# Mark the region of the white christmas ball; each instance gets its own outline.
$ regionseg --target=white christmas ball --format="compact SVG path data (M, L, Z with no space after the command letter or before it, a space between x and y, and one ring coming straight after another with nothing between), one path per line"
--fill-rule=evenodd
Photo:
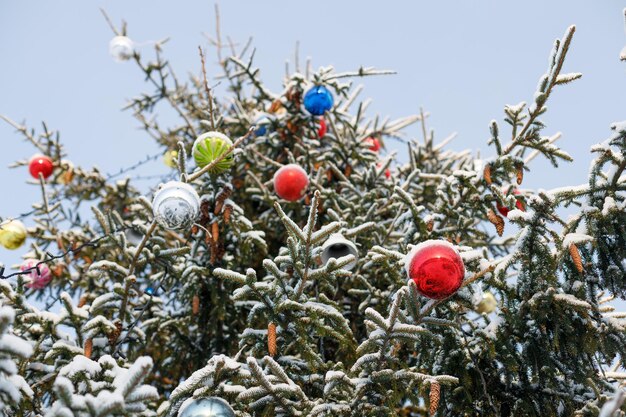
M178 414L178 417L235 417L234 411L226 401L217 397L210 397L208 398L194 399L181 409Z
M190 227L198 216L200 209L200 198L196 191L188 184L177 181L172 181L161 185L159 189L155 194L153 201L153 213L155 218L159 224L168 229L184 229Z
M133 57L134 51L134 45L133 41L129 38L125 36L116 36L109 42L109 52L112 57L116 61L120 62L128 60Z
M498 304L496 299L491 292L488 291L483 293L482 298L476 305L476 311L480 314L489 314L496 310Z

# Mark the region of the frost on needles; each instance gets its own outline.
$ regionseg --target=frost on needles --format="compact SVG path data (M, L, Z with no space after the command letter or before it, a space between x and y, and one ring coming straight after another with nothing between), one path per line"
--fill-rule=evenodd
M369 101L359 99L363 88L353 83L361 77L389 73L368 68L338 74L331 66L312 71L310 63L287 70L282 91L273 92L262 82L249 42L225 57L220 33L216 37L221 82L228 92L216 99L205 78L217 75L212 65L199 66L188 81L176 76L165 57L167 42L158 42L151 53L135 50L124 57L144 74L148 91L132 98L126 107L161 151L111 175L83 167L66 152L59 134L46 127L36 131L4 117L38 151L51 156L57 168L49 179L39 182L43 199L28 213L12 215L28 224L28 249L22 249L22 256L47 264L54 278L43 290L27 287L32 268L14 274L2 268L0 290L0 398L4 414L24 416L174 416L198 398L219 397L227 401L238 417L283 416L532 416L608 415L623 405L626 314L615 310L613 298L625 295L626 221L625 209L626 123L614 123L609 139L591 148L595 156L587 183L550 190L523 188L535 158L544 157L556 166L572 158L556 144L559 134L546 134L542 119L551 94L582 75L563 71L574 32L571 26L556 43L530 102L504 106L504 121L488 123L493 156L480 160L470 151L453 151L427 127L427 113L393 119L366 114ZM455 246L467 272L459 290L446 299L423 298L405 272L406 254L426 240L441 240ZM151 199L158 182L185 181L199 193L200 213L193 227L167 230L154 221ZM222 173L202 171L189 162L195 138L212 129L231 137L234 162ZM296 163L308 176L308 189L299 201L278 199L272 181L277 168ZM302 104L305 91L321 84L334 96L334 106L322 116L311 116ZM139 185L135 169L164 155L168 158L150 192ZM321 262L325 241L339 232L358 252ZM478 305L488 292L495 301L493 309L478 311ZM168 106L178 117L162 122L156 111ZM114 29L116 36L129 36L125 25ZM563 218L561 208L573 208L573 214Z

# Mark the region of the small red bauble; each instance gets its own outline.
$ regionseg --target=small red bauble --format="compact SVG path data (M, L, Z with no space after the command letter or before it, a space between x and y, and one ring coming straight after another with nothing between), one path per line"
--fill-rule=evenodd
M29 162L29 172L35 179L39 179L40 172L45 180L52 174L54 167L53 161L50 157L43 155L38 154L32 157Z
M461 287L465 273L464 265L461 257L459 253L453 245L445 241L439 240L428 240L414 247L405 259L405 266L408 277L414 281L418 290L423 296L433 299L444 299L454 294Z
M368 137L369 138L365 139L365 142L370 145L369 148L372 151L377 152L380 150L381 146L379 139L374 137Z
M324 118L320 118L318 132L318 136L320 139L324 137L326 135L327 131L327 125Z
M390 179L391 177L391 172L389 168L387 168L386 170L385 168L384 174L387 179ZM382 165L383 164L379 162L377 165L377 166L379 169Z
M496 205L497 210L506 218L509 212L510 211L508 207L504 206L502 206L499 202ZM516 204L516 208L522 211L525 211L525 207L523 202L519 199L517 199ZM518 190L514 188L513 193L515 195L519 195L522 193Z
M309 183L308 175L301 167L295 164L289 164L280 168L274 175L273 183L276 194L280 197L288 201L296 201L303 197L305 193Z

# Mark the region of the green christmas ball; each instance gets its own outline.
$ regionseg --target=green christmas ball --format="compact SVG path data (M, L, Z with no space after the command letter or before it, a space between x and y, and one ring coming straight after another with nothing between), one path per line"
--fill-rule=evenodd
M227 136L219 132L211 131L199 136L194 143L192 153L194 159L198 167L202 168L208 165L226 153L233 143ZM232 152L224 158L208 171L213 174L221 174L230 168L234 161Z

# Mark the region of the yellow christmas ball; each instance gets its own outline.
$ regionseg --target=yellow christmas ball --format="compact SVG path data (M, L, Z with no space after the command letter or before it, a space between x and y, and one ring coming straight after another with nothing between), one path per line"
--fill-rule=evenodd
M25 241L27 236L27 232L26 228L22 222L18 220L13 220L0 224L0 245L4 246L7 249L13 250L17 249L23 245Z
M484 292L482 299L476 306L476 311L480 314L489 314L496 310L497 304L497 300L491 292Z
M177 150L168 150L163 156L163 161L165 165L171 168L176 168L177 166L178 152Z

